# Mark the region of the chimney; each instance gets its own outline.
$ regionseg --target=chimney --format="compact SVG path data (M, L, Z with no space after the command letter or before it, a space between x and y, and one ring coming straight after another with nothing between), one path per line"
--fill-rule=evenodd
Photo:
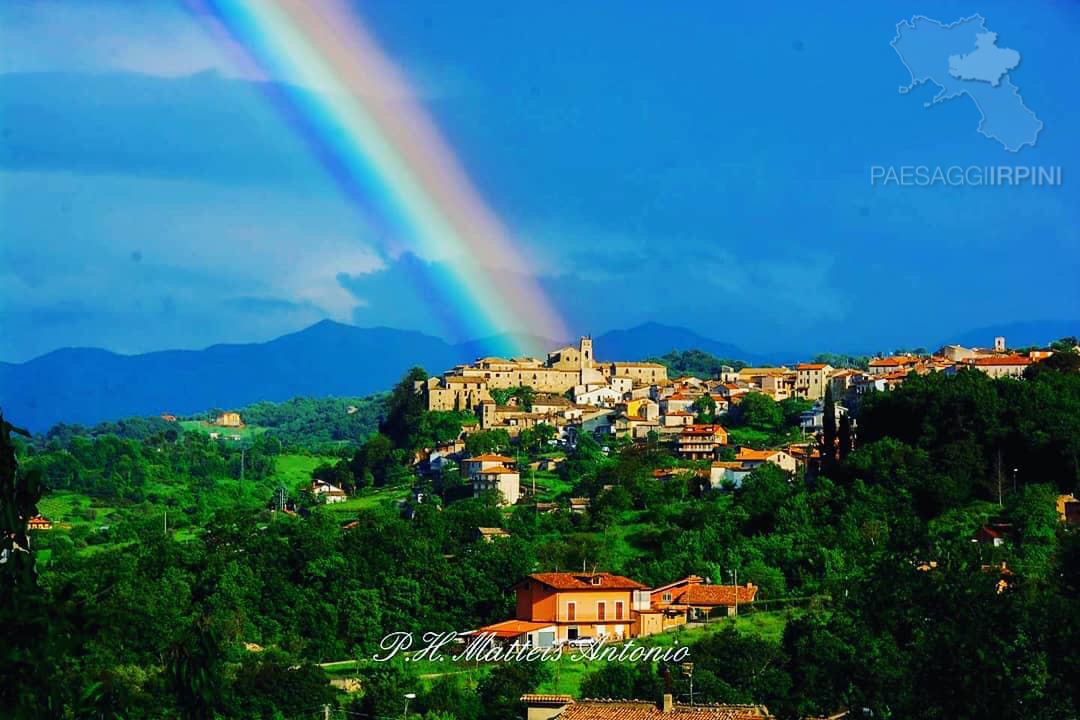
M671 713L673 709L672 681L670 669L665 669L664 677L665 691L662 698L662 704L661 709L663 713Z

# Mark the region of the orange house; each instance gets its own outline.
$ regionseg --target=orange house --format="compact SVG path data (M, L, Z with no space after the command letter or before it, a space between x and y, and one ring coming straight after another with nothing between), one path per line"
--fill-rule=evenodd
M27 522L27 530L50 530L52 527L52 523L45 518L40 513L31 518Z
M554 642L560 643L580 637L605 638L612 640L638 636L658 631L658 614L651 609L649 589L644 585L624 576L601 572L597 573L538 573L529 575L515 586L517 597L516 614L517 620L543 624L553 627Z

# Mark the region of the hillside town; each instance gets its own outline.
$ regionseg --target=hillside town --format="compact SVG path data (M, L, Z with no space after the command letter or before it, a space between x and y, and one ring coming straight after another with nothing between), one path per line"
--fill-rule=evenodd
M503 430L512 438L543 425L554 430L550 443L571 446L585 433L602 443L613 437L639 442L651 441L671 444L681 460L712 461L708 479L714 489L727 483L737 486L746 475L763 463L771 463L790 473L810 470L819 453L814 440L823 431L827 395L838 423L850 423L849 432L855 432L858 401L872 391L893 391L913 374L954 373L970 368L994 378L1021 378L1028 367L1053 355L1053 350L1012 351L999 335L987 349L948 345L933 353L890 355L870 358L864 369L832 366L823 362L799 363L793 366L735 368L725 364L714 378L688 376L669 378L667 367L658 362L601 361L596 358L591 337L581 337L577 346L566 346L550 352L545 359L485 357L414 384L428 411L474 412L477 422L464 428L463 433ZM771 448L731 447L725 427L714 422L697 422L703 414L716 418L738 407L746 397L757 392L777 402L796 397L812 403L801 415L802 440ZM477 493L497 489L506 505L514 505L523 495L519 473L512 458L492 453L467 458L461 441L430 449L423 461L436 470L449 461L459 461Z

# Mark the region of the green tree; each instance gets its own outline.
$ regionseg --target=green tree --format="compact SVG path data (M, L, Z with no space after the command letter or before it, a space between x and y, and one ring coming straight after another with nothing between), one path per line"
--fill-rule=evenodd
M716 403L710 394L704 394L695 400L691 406L695 414L695 422L699 423L710 424L716 422Z
M837 448L837 435L836 408L830 384L826 386L823 407L823 427L821 443L821 452L823 469L826 474L831 474L832 468L835 463Z
M780 430L783 425L783 413L774 399L763 393L751 392L743 396L737 407L735 415L738 424L763 432L774 433Z
M422 439L420 433L422 420L425 413L422 395L416 391L416 383L426 380L428 375L422 368L414 367L408 371L401 381L394 387L386 406L386 415L379 427L380 432L390 438L395 447L410 451L419 447Z
M841 462L846 460L852 449L853 444L850 419L849 414L845 413L841 415L838 436L838 448L839 458Z
M37 514L37 504L45 490L40 471L20 472L12 432L29 438L29 433L8 423L0 412L0 628L0 672L5 680L0 685L0 704L16 717L32 717L48 709L57 712L51 692L53 659L49 654L51 647L50 613L38 581L34 556L29 552L30 540L27 529L28 520Z
M479 683L478 692L483 708L482 717L488 720L502 720L506 718L519 717L523 715L523 707L520 699L523 694L534 691L539 684L550 677L552 671L549 664L538 661L530 662L511 662L498 665Z

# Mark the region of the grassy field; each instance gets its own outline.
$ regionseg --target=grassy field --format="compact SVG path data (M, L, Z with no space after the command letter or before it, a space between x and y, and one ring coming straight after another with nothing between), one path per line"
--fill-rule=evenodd
M39 501L38 508L42 515L55 525L76 527L83 526L96 527L105 524L118 512L118 508L93 501L88 495L65 490L51 492Z
M276 457L272 483L282 485L291 492L299 482L310 481L312 471L321 464L337 462L338 458L326 456L294 454L283 454Z
M363 490L359 495L349 497L346 501L325 506L328 511L343 517L352 516L359 511L375 508L385 504L391 504L409 496L409 488L405 486L399 487L388 487Z
M706 625L684 626L641 639L636 643L648 647L669 647L678 644L692 643L732 625L740 632L756 636L771 642L779 643L788 620L806 611L796 609L791 611L755 612L732 618L716 618ZM575 653L566 652L560 660L554 663L552 677L535 690L540 693L563 693L578 696L584 676L604 665L606 661L574 657ZM407 663L409 670L428 683L445 674L462 675L476 681L486 674L492 665L474 662L454 661L448 657L442 661L423 660ZM354 676L356 671L355 661L349 660L322 664L328 674L338 676Z
M180 424L186 432L200 432L205 434L218 433L222 439L229 439L236 435L242 440L248 440L252 439L257 435L266 431L266 428L255 426L246 425L240 428L222 427L207 424L202 421L181 421Z
M777 644L781 639L788 620L804 611L792 611L758 612L739 616L735 618L718 618L705 625L696 625L676 628L663 633L641 639L638 644L649 647L669 647L677 644L690 644L732 625L740 632L756 636ZM578 659L565 655L556 665L554 676L536 690L541 693L564 693L579 697L581 683L586 674L603 666L605 661Z
M542 470L533 471L525 468L521 474L520 482L523 490L530 489L534 479L537 486L537 499L542 502L549 502L561 497L567 496L572 490L572 484L564 481L554 472Z

